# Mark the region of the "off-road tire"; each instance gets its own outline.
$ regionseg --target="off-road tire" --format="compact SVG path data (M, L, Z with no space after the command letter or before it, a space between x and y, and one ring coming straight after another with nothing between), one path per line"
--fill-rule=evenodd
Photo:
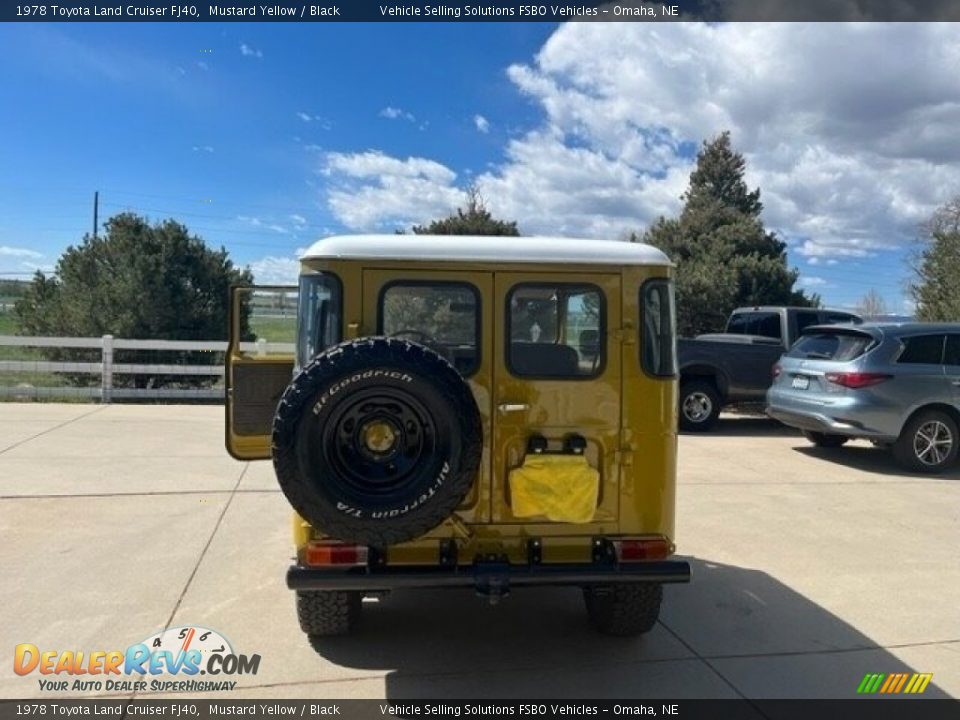
M690 380L680 383L678 417L680 429L685 431L702 432L709 431L715 424L719 416L721 407L721 399L715 385L707 380Z
M302 631L307 634L312 643L315 638L344 635L354 630L360 620L363 593L335 591L296 591L297 616Z
M837 448L843 446L850 438L840 435L804 430L803 435L808 441L818 447L825 448Z
M583 587L584 599L589 619L594 628L603 634L615 636L633 636L651 631L658 619L663 596L662 585L658 583L630 584L625 583L600 586Z
M943 472L956 462L960 445L960 435L958 435L958 425L950 415L943 411L934 408L917 412L906 424L892 448L894 457L903 467L913 472L935 474ZM943 459L934 463L925 462L918 454L923 444L917 434L926 428L936 428L938 424L942 439L950 439L949 450L946 445L940 445L944 450Z
M370 337L342 343L323 352L297 375L282 396L274 419L272 439L273 462L280 487L295 510L322 533L344 542L381 547L412 540L433 529L450 516L470 490L478 474L483 442L481 417L470 387L454 367L433 350L412 341L383 337ZM361 442L361 427L400 411L395 424L389 462L379 459Z

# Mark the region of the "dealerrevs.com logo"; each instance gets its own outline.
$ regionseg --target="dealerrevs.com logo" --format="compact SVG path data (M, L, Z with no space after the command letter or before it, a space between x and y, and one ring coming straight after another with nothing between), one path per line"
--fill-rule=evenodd
M169 628L123 650L47 650L30 643L17 644L14 655L14 672L21 676L38 675L39 690L52 692L145 691L185 692L233 690L238 682L229 678L244 675L254 675L258 672L261 655L237 654L228 640L215 630L198 626L181 626Z

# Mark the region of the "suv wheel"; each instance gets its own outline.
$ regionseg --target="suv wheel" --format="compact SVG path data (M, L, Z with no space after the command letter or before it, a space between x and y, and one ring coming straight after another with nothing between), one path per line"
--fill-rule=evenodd
M804 437L815 446L825 448L837 448L842 446L850 439L845 436L812 431L803 431Z
M296 596L297 613L300 626L303 632L307 634L312 643L316 638L349 634L357 625L361 613L362 593L356 592L328 591L297 591Z
M956 460L958 453L958 426L951 416L941 410L926 410L915 415L906 425L893 447L894 455L898 462L906 468L915 472L934 473L942 472Z
M586 607L591 624L602 634L617 636L632 636L645 633L652 629L658 619L662 598L662 585L654 583L647 584L616 584L600 586L589 586L583 588Z
M715 387L711 382L702 380L691 380L681 384L679 396L679 425L682 430L703 432L709 430L715 423L719 417L721 403L719 395Z

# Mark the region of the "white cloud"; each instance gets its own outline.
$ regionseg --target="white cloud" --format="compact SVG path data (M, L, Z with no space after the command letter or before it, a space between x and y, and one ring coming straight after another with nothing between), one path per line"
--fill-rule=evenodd
M816 276L801 276L797 282L803 287L817 287L826 286L828 283L824 278Z
M303 216L295 213L288 216L292 223L299 228L307 224L307 219Z
M545 114L541 125L509 141L502 163L475 178L494 213L518 221L523 231L613 236L678 211L695 150L703 140L727 129L748 161L748 183L762 188L767 226L782 233L794 251L808 258L864 257L909 243L919 222L960 189L960 145L954 141L960 117L960 40L950 24L920 23L809 24L567 23L558 28L530 63L509 67L508 78ZM398 216L427 221L449 202L459 203L451 169L416 176L416 192L410 192L411 178L390 162L407 169L433 162L430 158L397 159L370 152L341 156L327 167L335 186L328 199L335 214L353 226L376 226ZM372 154L383 171L357 175L342 169L352 157L360 164ZM386 107L394 117L405 111Z
M25 248L0 245L0 256L30 258L38 259L44 257L42 253Z
M253 274L255 282L262 284L286 284L295 285L298 279L299 271L299 262L293 258L273 256L266 256L249 264Z
M488 120L482 115L476 114L473 119L476 128L479 132L484 134L488 133L490 128L490 124Z
M192 147L193 152L200 152L213 153L215 149L211 146L207 145L199 146L196 145Z
M388 106L379 111L379 116L389 119L403 119L414 123L416 119L414 115L402 109L390 106Z
M328 193L328 202L335 216L345 225L353 229L382 228L419 222L447 214L463 201L463 192L455 186L456 174L448 168L437 162L421 158L396 159L374 151L353 154L329 153L324 172L332 180Z
M313 118L310 114L299 110L296 114L297 117L304 122L307 123L311 122Z
M197 61L196 64L197 67L204 71L208 71L209 70L209 66L206 62L202 61Z
M263 54L261 50L253 48L245 43L241 43L240 47L240 51L243 56L248 57L262 58Z

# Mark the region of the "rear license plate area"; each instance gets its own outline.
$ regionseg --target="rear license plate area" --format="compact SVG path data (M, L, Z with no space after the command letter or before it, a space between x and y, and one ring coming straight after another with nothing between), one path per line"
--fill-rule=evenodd
M791 387L795 389L805 390L809 388L810 378L807 376L801 375L797 375L792 377Z

